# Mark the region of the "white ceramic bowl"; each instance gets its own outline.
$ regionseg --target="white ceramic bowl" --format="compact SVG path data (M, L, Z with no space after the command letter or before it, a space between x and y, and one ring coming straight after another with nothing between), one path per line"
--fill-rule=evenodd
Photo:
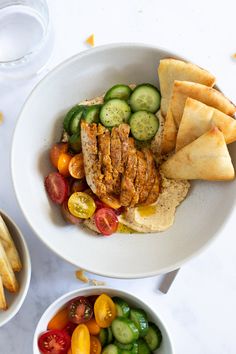
M128 302L132 306L141 308L147 313L149 320L153 322L158 326L161 331L163 337L161 347L155 353L162 354L174 354L173 344L171 342L170 335L167 330L162 320L149 305L130 293L116 289L113 289L105 287L88 287L90 288L82 289L70 292L64 295L51 304L44 313L39 321L35 331L33 342L33 354L40 354L37 343L39 335L47 329L47 325L51 318L69 301L78 296L85 296L94 295L98 294L105 293L111 296L118 296L122 298Z
M17 313L21 307L27 294L30 282L31 274L31 262L29 253L27 245L21 232L13 220L0 209L0 214L6 224L13 239L20 256L23 266L22 270L18 273L15 273L20 286L19 292L15 294L8 293L5 289L5 294L8 305L8 309L5 311L0 311L0 327L2 326L12 319Z
M33 91L24 106L19 118L14 135L11 164L15 190L19 203L26 218L33 229L40 238L48 247L66 260L82 268L95 273L112 277L129 278L150 276L170 271L178 267L205 248L220 231L235 206L236 182L194 182L186 200L178 207L175 221L173 226L163 233L130 235L124 234L117 234L111 237L97 237L80 227L66 226L62 219L58 208L50 203L44 189L43 179L52 169L49 160L48 153L50 146L60 138L63 116L70 107L84 99L98 96L116 83L139 83L148 82L158 86L157 67L161 58L177 56L172 53L151 46L136 44L117 44L96 48L79 54L66 61L51 72L43 79ZM230 149L233 162L236 161L235 143ZM22 156L24 156L24 173L22 173Z

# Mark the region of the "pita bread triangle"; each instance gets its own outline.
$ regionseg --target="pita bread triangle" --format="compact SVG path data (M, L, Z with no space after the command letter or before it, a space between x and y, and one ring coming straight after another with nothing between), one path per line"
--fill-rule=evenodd
M235 176L234 170L224 137L217 127L213 127L212 129L198 138L191 143L184 147L173 155L165 162L162 164L161 169L165 177L173 179L197 179L217 181L224 180L232 180Z
M215 77L207 71L201 68L194 64L190 63L184 61L171 58L161 59L158 69L158 73L160 84L160 89L162 97L161 104L161 110L163 115L166 116L169 104L171 98L173 85L175 80L179 80L190 81L200 83L209 86L213 86L215 82Z
M164 125L163 132L162 140L161 145L161 153L164 154L165 154L175 149L175 144L176 140L177 132L178 131L174 120L173 117L172 113L168 111Z
M181 119L177 136L176 143L176 151L187 145L209 130L214 124L223 133L225 140L226 144L231 143L236 140L236 120L229 116L214 108L204 104L199 101L189 98L187 98L184 109L183 115Z

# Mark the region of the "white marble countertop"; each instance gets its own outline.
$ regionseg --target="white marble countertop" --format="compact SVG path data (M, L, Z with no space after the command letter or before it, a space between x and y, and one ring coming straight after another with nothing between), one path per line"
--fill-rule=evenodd
M234 0L221 2L199 0L194 3L187 0L169 1L147 0L94 1L62 0L49 0L56 38L54 54L50 64L51 68L66 58L86 48L84 41L91 33L95 33L95 44L99 45L114 42L142 42L164 47L186 56L203 67L210 69L218 77L218 83L223 90L232 100L236 102L236 62L231 56L236 52L235 31L235 22L236 4ZM129 290L137 294L149 303L161 314L170 330L177 354L236 354L235 329L236 307L236 269L235 244L236 210L222 233L209 249L183 267L177 277L169 293L165 296L157 290L161 277L157 277L137 280L115 280L96 277L105 281L107 285ZM27 224L16 201L10 175L10 151L13 132L18 113L27 96L39 78L35 78L20 84L0 78L0 109L4 114L4 121L0 128L0 207L16 220L25 236L30 250L32 262L32 277L30 289L22 308L12 321L0 329L0 354L31 354L34 329L41 315L50 303L65 292L84 286L74 276L75 267L66 263L46 248L37 238Z

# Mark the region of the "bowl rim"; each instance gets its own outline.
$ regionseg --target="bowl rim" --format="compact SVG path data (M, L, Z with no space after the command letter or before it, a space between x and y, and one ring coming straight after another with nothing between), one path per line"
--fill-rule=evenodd
M92 291L107 292L111 291L118 292L122 295L127 296L125 295L133 297L134 302L138 300L143 306L148 308L151 313L159 320L163 327L165 331L170 344L171 351L170 354L175 354L173 342L170 332L163 320L163 315L160 316L156 311L152 309L150 304L144 300L143 300L138 297L132 292L121 289L116 287L102 286L86 286L81 288L68 292L64 294L51 303L44 311L39 319L33 335L33 354L39 354L35 352L37 345L38 333L37 335L38 328L43 317L49 313L53 307L57 306L63 300L69 299L66 301L64 301L64 305L75 296L79 296L84 291ZM56 310L58 311L63 304ZM89 296L88 294L84 296Z
M11 310L10 306L7 310L8 312L9 310L9 314L4 321L0 321L0 327L4 326L7 323L18 313L20 309L24 302L28 292L31 278L31 259L28 247L23 235L21 231L17 225L14 221L6 212L1 209L0 210L0 215L2 215L7 221L7 222L11 223L14 228L15 229L23 249L23 253L22 258L24 257L24 265L26 277L25 285L23 291L19 300L16 298L20 295L16 294L15 294L17 305L16 305L14 310ZM21 288L21 283L20 286Z
M96 55L96 53L112 49L123 48L130 48L130 47L142 49L149 49L155 51L165 52L168 53L168 57L172 57L189 62L193 62L185 57L181 56L177 53L173 52L166 48L138 42L122 42L118 43L113 43L100 46L80 52L68 58L57 65L42 78L35 86L26 99L24 104L19 112L17 122L13 134L11 150L11 176L17 201L24 216L31 228L40 240L54 253L64 260L77 267L80 266L73 262L55 249L47 244L46 240L41 237L39 233L34 227L20 203L20 196L18 195L16 183L14 177L15 173L13 160L14 162L15 138L16 134L21 121L22 114L29 100L36 90L46 81L51 79L55 74L68 65L76 61L93 53ZM210 244L216 240L230 218L236 206L233 206L227 217L215 233L209 240L196 250L178 262L160 269L151 271L140 272L121 274L117 272L115 274L109 271L106 273L83 267L84 270L94 274L110 278L125 279L137 279L156 276L161 274L165 274L180 268L181 266L200 254L208 248ZM218 86L216 87L220 90Z

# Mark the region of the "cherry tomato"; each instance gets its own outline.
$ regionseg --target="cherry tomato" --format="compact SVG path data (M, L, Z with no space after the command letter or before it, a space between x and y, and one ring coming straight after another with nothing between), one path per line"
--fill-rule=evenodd
M71 176L77 179L81 179L85 177L84 165L83 154L81 153L74 155L73 157L70 161L69 166L69 172Z
M70 322L69 321L63 329L70 337L72 336L73 332L77 326L77 324Z
M63 153L59 155L58 164L57 169L58 167L58 170L62 175L66 177L70 175L69 170L69 164L72 158L73 157L69 154L67 153Z
M78 324L83 323L88 321L92 318L93 314L93 308L91 304L85 297L82 296L75 299L70 302L68 308L69 316L69 320L74 323Z
M71 342L72 354L90 354L90 337L88 329L86 325L85 324L81 324L77 326L72 335Z
M91 335L95 335L99 334L100 330L100 328L97 323L95 319L96 318L91 318L87 323L86 321L86 325L88 328L89 332Z
M70 348L67 353L68 354L72 354L72 349Z
M68 203L68 207L71 214L75 216L83 219L87 219L91 217L94 214L96 207L95 203L92 197L87 194L83 192L74 192L69 198Z
M118 219L115 213L112 209L108 208L102 208L97 210L94 217L95 223L97 228L103 235L108 236L116 232L118 227Z
M39 349L42 354L65 354L68 350L70 347L71 338L64 332L60 330L50 330L45 332L39 337L38 341L38 345Z
M73 182L71 184L71 191L72 193L76 192L80 192L85 191L86 188L88 188L88 186L85 179L76 179L78 180L73 180Z
M48 324L47 329L50 330L56 329L60 330L64 329L64 328L68 322L68 309L66 308L60 311L52 318Z
M96 208L96 210L103 208L109 208L109 206L107 205L99 199L97 197L95 200Z
M124 213L125 211L125 207L122 206L118 209L114 209L115 214L118 216Z
M83 219L75 217L75 216L71 214L68 208L68 199L66 199L61 206L61 210L63 218L69 223L77 225L84 221L83 220Z
M110 195L108 195L102 199L102 203L103 202L111 208L116 209L120 208L121 206L121 205L118 199Z
M68 143L56 143L55 146L54 144L50 150L50 159L53 166L57 168L58 166L58 160L61 153L67 153L68 149Z
M58 204L62 204L64 201L68 196L69 187L67 181L60 173L56 172L51 172L45 179L45 187L47 192L49 196L52 201Z
M114 303L111 298L107 295L105 294L101 294L97 299L94 305L94 313L97 324L102 328L106 328L109 327L116 316L116 307Z
M90 336L90 354L100 354L102 349L101 343L100 343L99 339L94 336Z
M95 302L98 297L98 295L89 295L91 296L87 296L87 299L91 304L93 307Z

